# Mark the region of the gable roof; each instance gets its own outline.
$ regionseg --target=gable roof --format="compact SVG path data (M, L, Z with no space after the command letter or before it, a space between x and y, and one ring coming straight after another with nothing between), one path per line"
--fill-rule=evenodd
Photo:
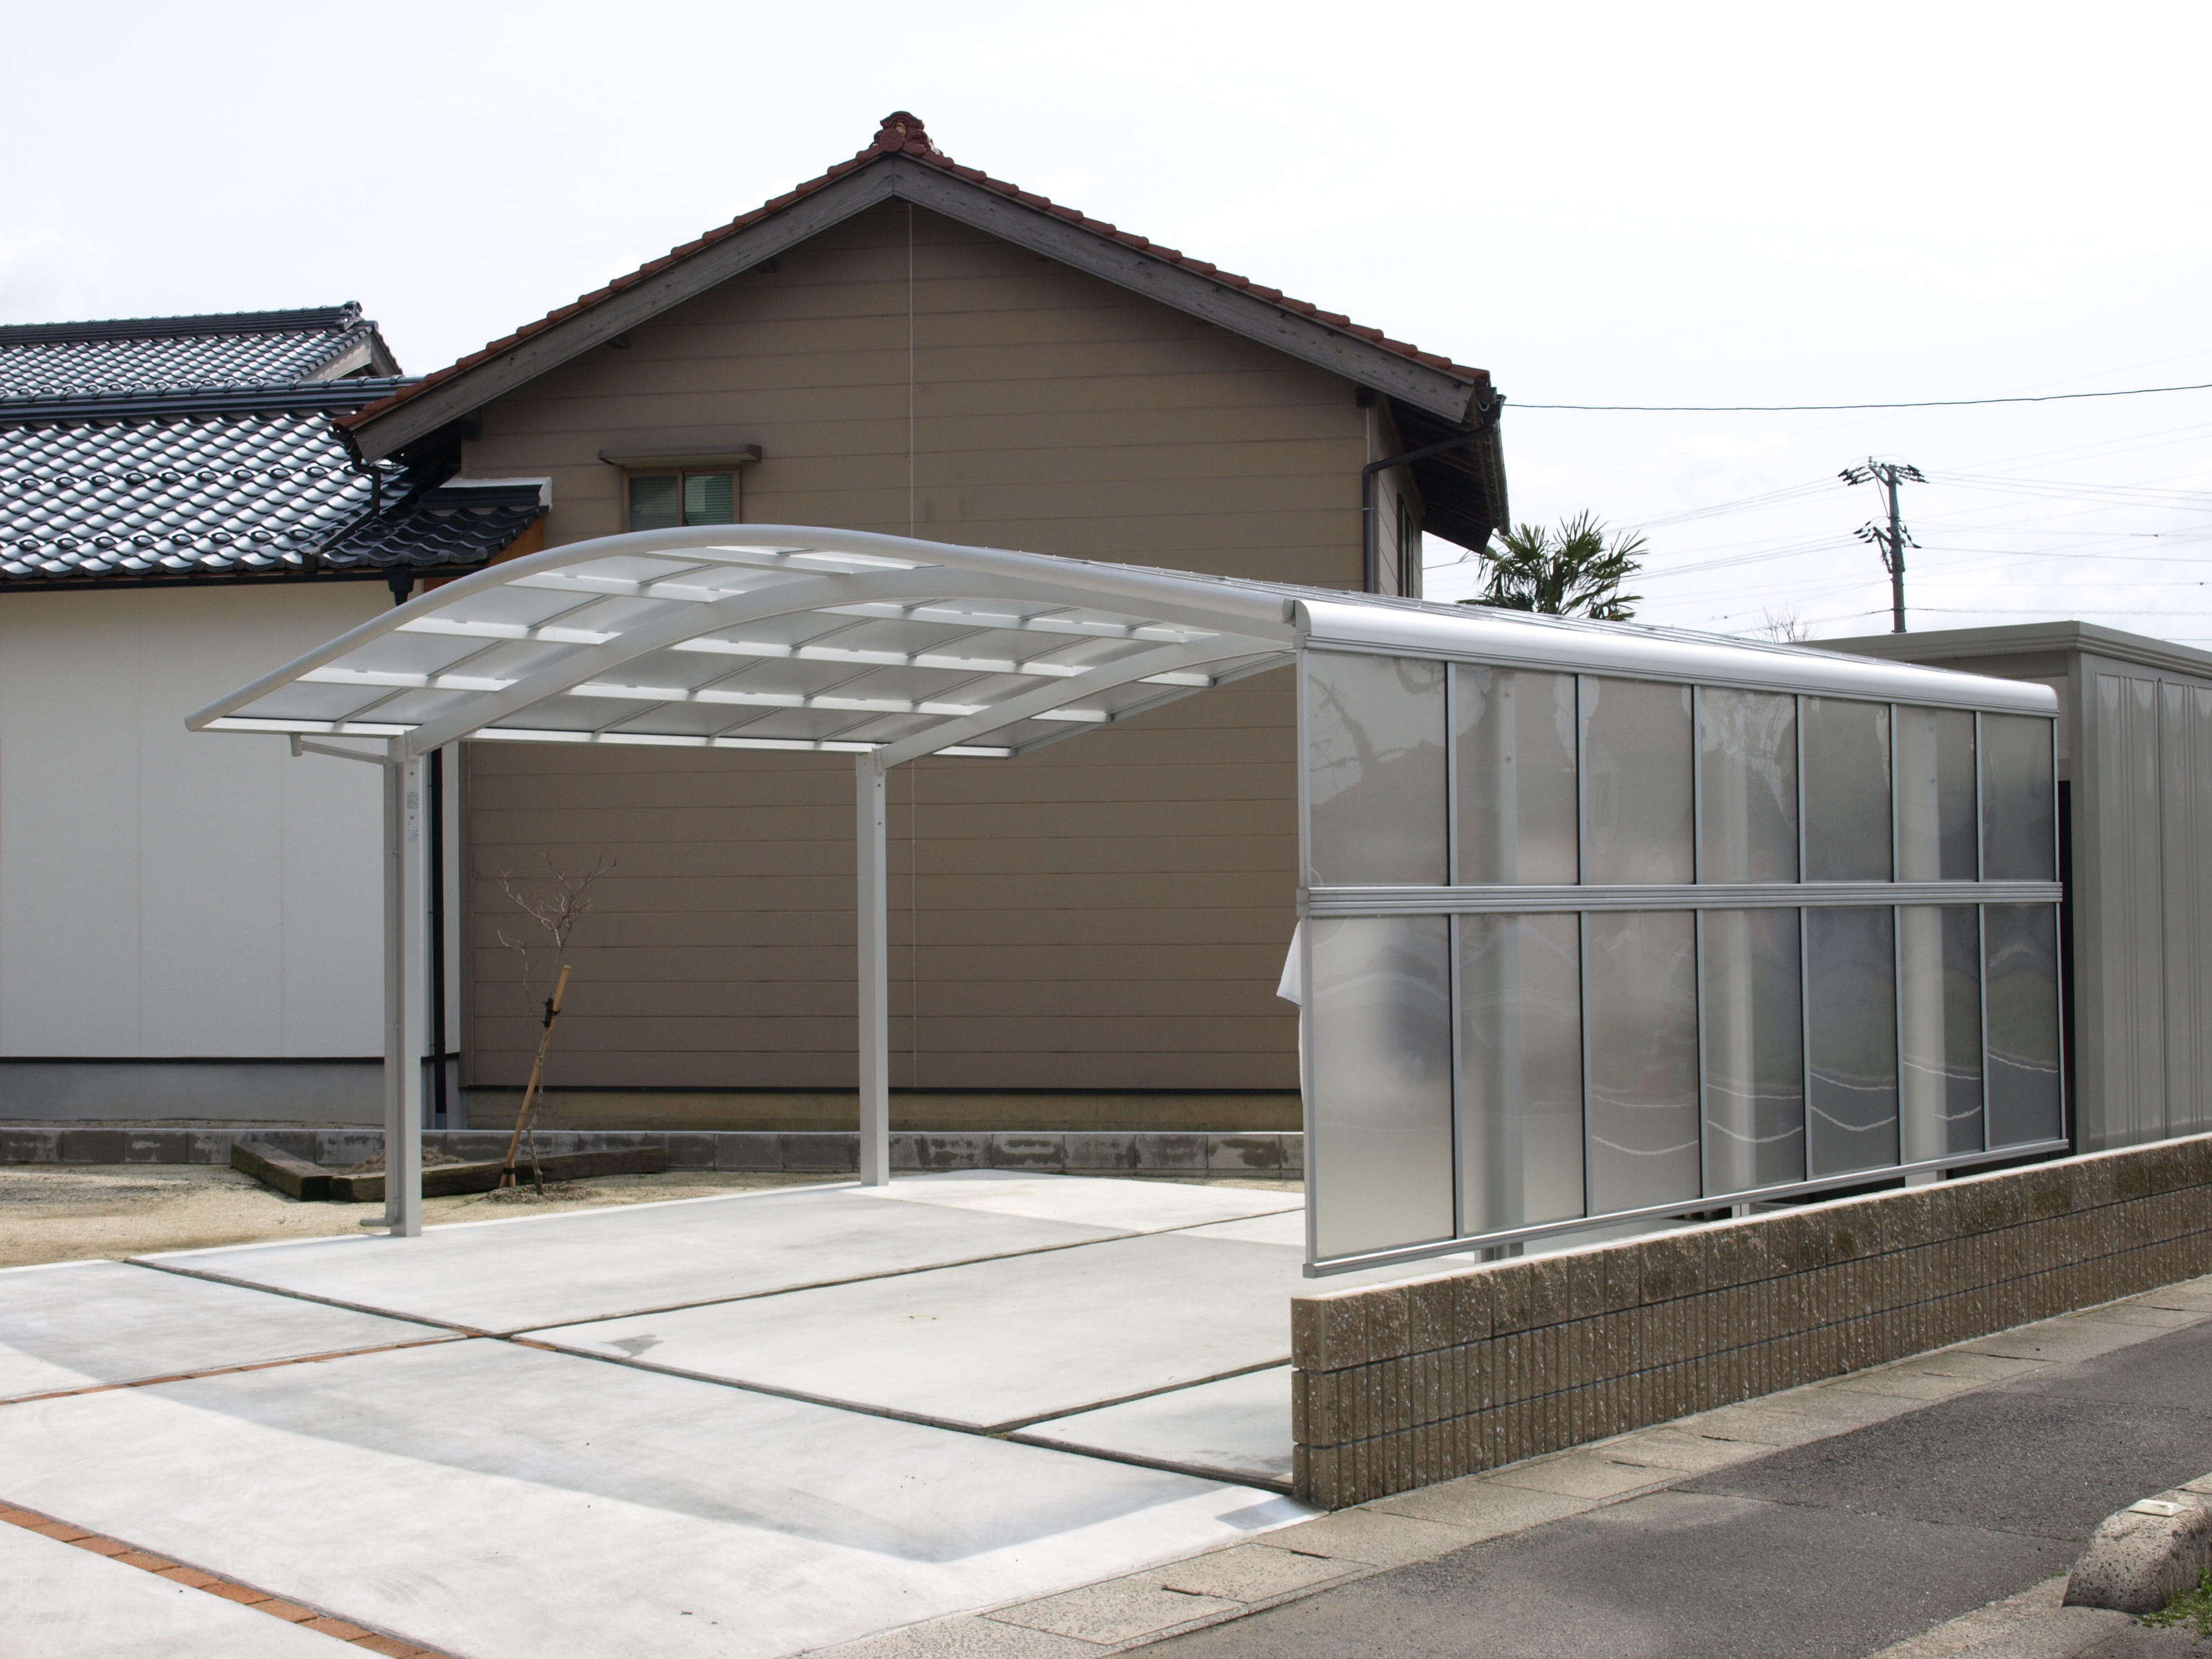
M1461 364L1067 208L951 161L932 143L921 121L902 110L886 117L871 144L845 162L343 420L365 454L391 455L553 368L880 202L899 198L1031 249L1346 377L1452 433L1486 434L1445 463L1471 480L1485 501L1480 532L1504 521L1504 472L1494 430L1500 402L1485 370Z
M408 385L393 374L357 375L347 364L397 368L357 307L0 328L0 586L109 586L181 580L245 581L414 568L476 568L505 548L544 511L538 490L444 489L451 459L364 465L331 422L332 415L349 414Z
M0 326L0 408L17 398L48 398L149 392L270 386L359 374L396 377L399 369L373 322L363 319L357 302L343 306L301 310Z

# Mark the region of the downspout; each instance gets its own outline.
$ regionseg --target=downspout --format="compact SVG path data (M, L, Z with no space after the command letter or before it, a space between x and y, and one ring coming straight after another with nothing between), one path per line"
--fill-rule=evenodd
M1442 441L1368 463L1362 470L1363 592L1376 593L1379 563L1375 521L1375 475L1381 471L1477 441L1500 417L1504 398L1500 393L1479 411L1486 416L1480 427Z

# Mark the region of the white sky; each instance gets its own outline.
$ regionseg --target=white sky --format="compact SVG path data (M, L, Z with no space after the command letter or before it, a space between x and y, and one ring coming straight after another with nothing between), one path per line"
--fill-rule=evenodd
M9 185L0 196L0 321L365 302L410 372L433 368L852 155L890 108L912 108L953 158L1492 372L1513 403L1857 403L2212 381L2205 76L2212 11L2200 4L1504 5L983 4L781 6L471 3L77 4L10 13ZM1887 628L1887 577L1851 532L1879 504L1833 475L1869 453L1916 462L1933 482L1907 489L1916 628L2066 616L2212 645L2212 392L2012 408L1794 416L1508 413L1505 441L1516 519L1553 521L1586 507L1650 537L1644 617L1737 631L1790 611L1826 637ZM1472 568L1432 541L1432 595L1470 592Z

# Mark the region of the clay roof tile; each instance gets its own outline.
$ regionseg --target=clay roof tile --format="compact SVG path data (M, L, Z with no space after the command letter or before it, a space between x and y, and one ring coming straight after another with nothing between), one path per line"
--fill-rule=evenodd
M924 123L907 111L896 111L884 118L873 141L848 161L833 164L819 175L592 292L413 384L341 421L344 426L357 427L595 304L887 155L902 155L1203 276L1325 324L1414 362L1487 383L1487 374L1400 341L1273 289L1096 220L976 169L955 163L930 141Z

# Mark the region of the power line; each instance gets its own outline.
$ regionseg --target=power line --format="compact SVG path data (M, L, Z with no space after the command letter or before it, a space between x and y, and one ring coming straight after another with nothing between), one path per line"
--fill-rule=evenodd
M2212 390L2212 383L2105 391L1942 400L1799 405L1647 406L1644 405L1579 405L1511 403L1514 410L1586 412L1686 412L1706 413L1753 412L1844 412L2031 404L2059 401L2125 397Z

